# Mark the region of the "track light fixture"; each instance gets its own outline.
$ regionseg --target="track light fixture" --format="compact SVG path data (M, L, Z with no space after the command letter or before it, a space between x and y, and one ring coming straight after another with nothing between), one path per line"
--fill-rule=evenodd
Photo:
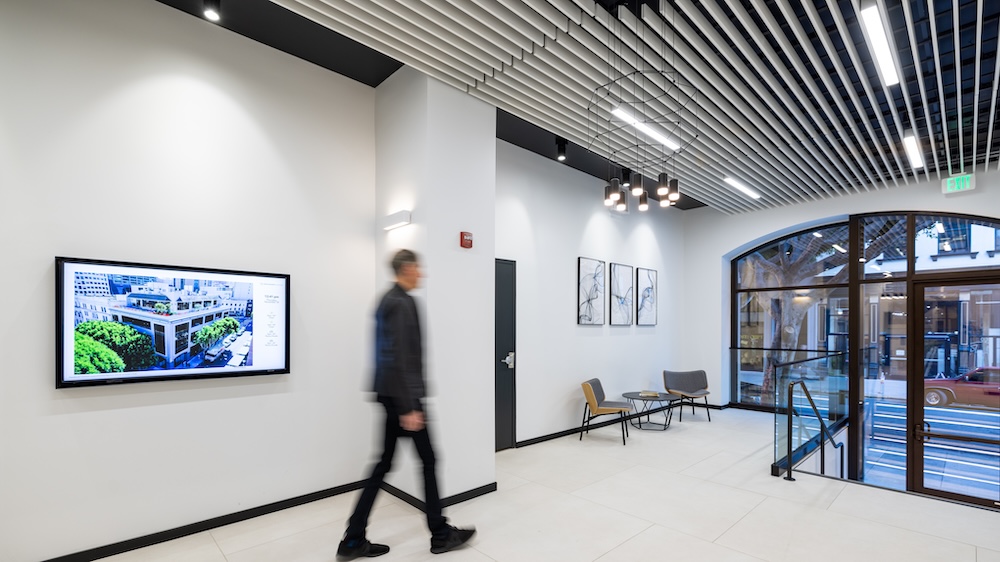
M557 149L557 160L561 162L566 160L566 154L567 140L558 136L556 139Z
M221 18L221 0L203 0L203 13L205 18L213 22L218 22Z

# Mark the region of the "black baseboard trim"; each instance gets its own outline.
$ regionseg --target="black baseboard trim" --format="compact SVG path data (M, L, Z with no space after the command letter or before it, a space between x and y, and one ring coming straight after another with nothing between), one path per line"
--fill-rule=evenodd
M345 493L363 488L364 480L319 491L230 514L116 543L50 559L44 562L90 562L114 555L150 546L238 522Z
M495 491L498 489L495 482L459 494L442 499L442 506L447 507L458 504ZM425 502L408 493L401 490L389 484L383 483L381 489L421 511L425 511Z
M111 556L165 542L294 507L364 488L364 481L358 481L253 508L156 533L50 559L44 562L90 562ZM445 508L497 490L497 484L493 483L443 499L442 503ZM383 489L387 492L423 511L425 503L391 485L383 484Z
M521 441L515 442L515 448L519 448L532 445L559 438L581 433L585 429L578 427ZM629 420L648 415L646 414L660 412L675 407L680 407L679 403L661 407L645 412L632 414L625 419ZM605 427L611 425L616 425L620 423L620 418L611 419L591 424L589 429L595 429ZM707 408L718 410L724 410L730 408L729 404L723 405L703 404L694 403L694 407ZM684 403L685 408L691 405L688 403Z

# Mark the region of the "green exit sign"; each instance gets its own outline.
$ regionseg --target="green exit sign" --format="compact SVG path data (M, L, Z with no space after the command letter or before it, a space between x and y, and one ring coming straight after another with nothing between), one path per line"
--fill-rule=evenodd
M972 174L966 174L945 178L942 182L942 193L947 194L971 190L975 189L975 176Z

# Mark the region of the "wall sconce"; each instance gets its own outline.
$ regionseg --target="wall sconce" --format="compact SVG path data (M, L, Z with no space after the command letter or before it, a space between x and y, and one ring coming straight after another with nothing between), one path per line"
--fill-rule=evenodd
M385 217L382 222L384 230L388 231L410 224L411 220L411 212L408 210L401 210Z

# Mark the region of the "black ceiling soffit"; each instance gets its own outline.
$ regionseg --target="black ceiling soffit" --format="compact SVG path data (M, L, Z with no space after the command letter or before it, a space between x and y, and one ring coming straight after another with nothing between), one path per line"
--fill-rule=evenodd
M222 0L221 6L222 20L216 24L241 35L375 88L404 64L396 60L267 0ZM498 108L496 137L524 149L554 160L557 152L556 135ZM568 143L566 165L602 180L610 179L611 166L608 160L574 143ZM203 0L156 0L203 20ZM706 206L683 194L675 207L685 210ZM644 178L644 186L655 200L655 178ZM624 2L603 0L605 8ZM594 193L595 198L603 197L603 193Z

